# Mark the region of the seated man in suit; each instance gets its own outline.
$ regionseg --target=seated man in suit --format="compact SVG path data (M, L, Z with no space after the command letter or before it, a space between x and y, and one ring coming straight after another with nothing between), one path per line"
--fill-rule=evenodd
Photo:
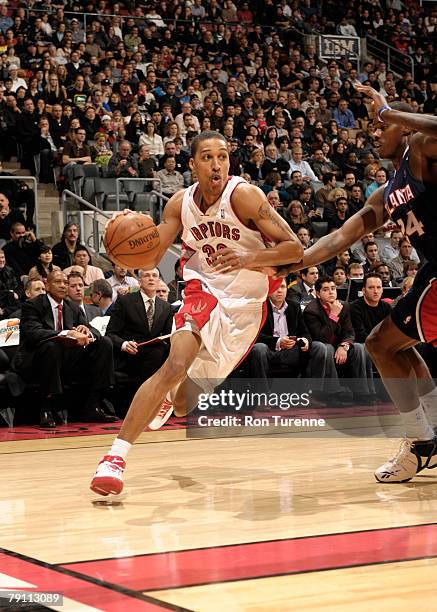
M289 288L287 295L287 299L301 304L302 309L311 301L315 299L316 297L314 286L319 276L319 272L316 266L302 269L300 272L300 280L299 280Z
M91 283L90 288L90 297L93 305L100 310L102 315L109 315L113 304L112 300L113 292L112 287L109 282L105 279L97 279Z
M286 300L287 286L284 278L279 288L271 294L267 302L267 317L256 343L248 355L248 366L250 378L257 379L260 387L260 391L265 391L265 382L272 367L284 366L288 369L290 377L298 376L306 367L309 356L309 351L311 344L311 339L304 321L301 309L297 303Z
M304 319L312 338L323 343L325 347L325 380L320 379L314 381L314 391L327 393L329 403L345 404L349 403L350 394L340 387L337 370L341 373L354 379L354 401L363 402L368 401L370 392L366 379L366 359L363 346L359 344L354 344L355 336L351 321L349 305L337 300L337 290L334 281L328 277L320 277L315 284L317 299L309 303L304 310Z
M70 300L79 306L88 324L91 321L96 317L102 315L101 309L94 305L84 303L84 296L85 286L83 276L78 272L72 271L68 276L68 296Z
M110 312L111 317L105 334L113 341L117 371L124 371L134 378L138 386L160 368L167 356L169 346L164 341L142 347L138 347L139 343L170 333L172 326L173 318L170 304L156 296L159 280L159 271L155 269L147 270L139 270L140 291L120 296L114 304Z
M20 327L20 346L14 361L14 369L27 381L36 380L39 384L42 397L41 418L41 427L52 428L56 426L54 416L60 409L65 381L80 373L83 378L89 381L89 394L80 412L80 418L85 421L94 422L112 422L117 419L106 414L101 408L102 392L113 384L113 358L111 341L89 327L81 310L77 305L67 298L67 280L63 271L53 271L48 276L46 289L47 293L25 302L22 307Z

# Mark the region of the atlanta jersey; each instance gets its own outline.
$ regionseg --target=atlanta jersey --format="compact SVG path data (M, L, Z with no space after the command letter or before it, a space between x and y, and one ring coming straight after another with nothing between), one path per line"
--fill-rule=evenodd
M427 185L413 176L409 168L409 147L407 147L399 166L394 176L387 184L384 191L384 205L391 218L400 228L404 235L408 236L412 245L423 254L429 262L437 262L437 204L436 200L437 192L437 186Z

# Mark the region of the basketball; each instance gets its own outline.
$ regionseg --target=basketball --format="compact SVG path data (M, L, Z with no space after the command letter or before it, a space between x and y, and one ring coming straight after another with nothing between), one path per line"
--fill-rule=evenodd
M128 269L132 269L145 268L152 265L160 241L158 229L150 217L136 212L129 212L131 213L118 215L107 223L103 240L104 245L109 258L118 266Z

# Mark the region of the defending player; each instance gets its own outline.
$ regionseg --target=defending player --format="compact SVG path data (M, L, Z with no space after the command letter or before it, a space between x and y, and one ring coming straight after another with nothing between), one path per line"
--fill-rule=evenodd
M90 488L101 495L121 493L123 485L123 473L128 450L147 424L156 429L168 419L173 409L180 417L196 406L199 392L213 390L239 363L255 340L263 323L264 303L269 292L268 272L274 273L276 264L301 261L304 252L300 243L287 224L271 207L262 191L238 177L229 177L229 155L225 138L217 132L203 132L193 140L190 164L199 179L198 183L174 195L166 205L162 222L159 227L160 247L154 262L148 262L148 267L156 265L181 231L184 245L183 262L183 277L186 282L183 305L175 317L175 329L171 339L170 355L162 367L137 390L119 434L108 454L102 458ZM272 242L271 248L266 248L264 235Z
M406 482L422 469L437 466L437 444L433 427L437 427L437 392L426 365L413 346L419 342L437 343L437 207L435 199L437 191L437 117L413 114L408 104L394 102L390 108L383 96L370 87L360 86L358 90L373 99L376 114L375 125L376 146L382 159L393 161L396 171L392 180L371 195L363 208L346 222L341 229L322 238L305 252L302 264L291 266L287 271L316 265L343 251L364 235L382 226L390 217L410 240L413 246L422 252L427 261L416 277L412 289L397 305L389 316L374 329L366 341L366 346L394 403L402 413L407 435L397 455L376 470L375 477L379 482Z

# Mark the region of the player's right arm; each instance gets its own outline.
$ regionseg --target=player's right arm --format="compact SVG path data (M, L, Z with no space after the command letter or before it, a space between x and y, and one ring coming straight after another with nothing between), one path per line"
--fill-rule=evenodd
M285 274L322 263L332 258L349 247L367 233L374 231L383 225L387 219L387 215L384 208L383 199L384 185L373 193L368 199L364 207L345 222L343 226L334 232L327 235L321 238L311 247L304 251L303 260L297 264L292 264L278 268L277 276L282 276Z

